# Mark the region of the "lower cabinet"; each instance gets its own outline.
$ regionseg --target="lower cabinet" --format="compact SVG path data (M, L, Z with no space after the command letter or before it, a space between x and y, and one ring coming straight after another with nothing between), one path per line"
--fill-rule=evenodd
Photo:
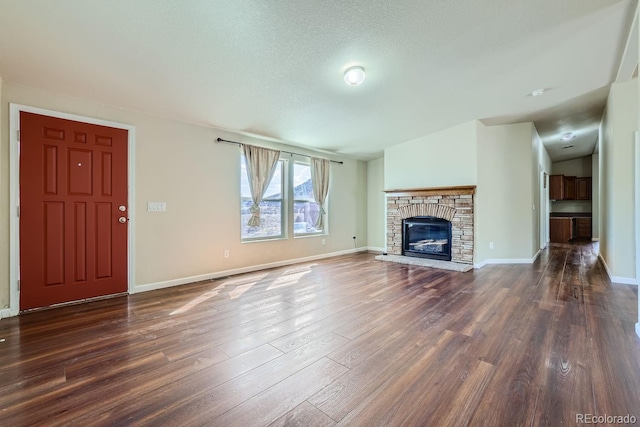
M554 243L565 243L573 238L573 218L557 217L559 218L551 217L550 220L550 241Z
M589 217L550 217L550 241L554 243L565 243L575 238L592 238L592 219Z
M575 234L574 232L576 238L592 238L592 218L575 218Z

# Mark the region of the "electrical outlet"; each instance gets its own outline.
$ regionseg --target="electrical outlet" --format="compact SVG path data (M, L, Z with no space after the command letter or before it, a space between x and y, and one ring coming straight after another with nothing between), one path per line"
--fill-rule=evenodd
M489 249L494 249L494 242L489 242Z
M323 237L322 241L322 245L325 245L326 241Z
M223 254L224 258L229 258L230 254L229 250L227 249L225 249Z

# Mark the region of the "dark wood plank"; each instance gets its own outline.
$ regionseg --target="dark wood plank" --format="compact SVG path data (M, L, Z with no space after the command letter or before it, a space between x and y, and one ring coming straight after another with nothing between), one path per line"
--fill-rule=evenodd
M577 414L640 415L640 340L636 335L638 287L611 283L597 256L597 243L552 244L533 264L488 266L465 273L379 262L371 254L355 254L191 284L168 289L33 312L0 321L0 425L250 425L254 426L313 425L496 425L574 425Z
M344 374L348 369L329 359L323 358L299 371L282 381L221 415L215 418L215 423L224 426L236 426L241 427L258 425L274 421L303 402L309 397Z
M318 427L329 427L334 426L336 422L312 405L306 401L289 411L273 422L267 427L307 427L311 426Z

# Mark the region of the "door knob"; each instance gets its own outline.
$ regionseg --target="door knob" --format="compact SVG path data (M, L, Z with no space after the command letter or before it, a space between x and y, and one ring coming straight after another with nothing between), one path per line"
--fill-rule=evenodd
M128 220L124 217L121 217L117 220L121 223L126 223L127 221Z
M126 206L122 205L118 207L119 211L124 212L126 211Z

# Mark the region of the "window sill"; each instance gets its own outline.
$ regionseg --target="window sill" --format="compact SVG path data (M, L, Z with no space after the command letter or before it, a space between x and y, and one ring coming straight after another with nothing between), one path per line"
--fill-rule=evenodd
M315 237L328 236L328 233L323 232L319 232L317 233L310 233L294 235L294 239L304 238Z
M288 237L284 236L281 236L277 237L260 237L249 239L241 239L241 244L250 243L269 242L273 241L277 241L288 240Z

